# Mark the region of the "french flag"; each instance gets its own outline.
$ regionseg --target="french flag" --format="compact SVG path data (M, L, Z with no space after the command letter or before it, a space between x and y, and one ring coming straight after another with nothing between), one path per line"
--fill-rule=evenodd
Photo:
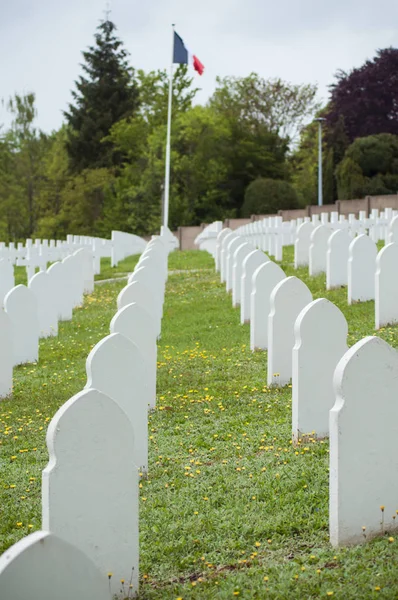
M197 56L190 53L187 49L181 37L174 31L174 38L173 59L173 63L182 64L187 64L191 63L200 76L204 71L204 66L197 57Z

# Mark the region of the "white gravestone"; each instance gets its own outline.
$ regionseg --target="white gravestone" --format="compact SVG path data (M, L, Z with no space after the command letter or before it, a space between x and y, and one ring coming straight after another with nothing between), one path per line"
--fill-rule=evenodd
M149 374L148 382L149 392L149 408L154 408L156 404L157 355L156 332L153 321L150 314L142 307L136 303L131 303L118 311L114 316L110 324L110 333L121 333L136 345L147 363Z
M220 264L220 279L221 283L226 282L226 273L227 251L228 245L237 235L235 232L231 231L221 240Z
M63 262L55 262L48 268L47 273L50 278L52 293L54 299L54 303L57 308L57 316L60 321L67 321L72 319L73 298L72 295L72 287L69 283L69 271L67 266L66 268Z
M157 306L158 312L161 318L163 311L163 299L164 301L162 285L157 279L155 271L149 267L140 267L135 270L129 278L127 283L131 283L134 281L144 284L153 295L154 300Z
M112 333L97 343L88 356L86 363L87 379L85 389L95 388L113 399L129 418L134 436L134 447L133 462L143 470L148 471L148 411L151 401L149 394L149 368L137 345L120 333Z
M29 282L28 287L34 294L36 299L39 324L39 333L40 337L56 336L58 333L58 314L56 296L53 295L53 288L50 276L45 271L40 271L33 276Z
M398 243L390 243L381 250L377 256L376 261L375 290L375 326L376 330L387 325L392 325L398 323Z
M286 277L284 272L276 263L269 261L259 266L254 273L252 280L251 305L250 338L250 347L252 351L259 349L267 349L268 345L268 318L270 310L270 299L271 293L275 286Z
M140 282L134 281L122 289L117 298L117 306L118 310L134 302L138 304L149 313L153 321L157 336L160 336L161 330L161 316L158 303L156 302L150 289Z
M343 286L347 286L348 280L348 267L349 247L353 237L345 230L336 230L330 235L328 242L326 269L326 289L329 290Z
M240 306L241 300L241 285L242 265L244 260L251 252L255 250L252 244L244 242L235 250L233 258L232 277L232 304L234 308Z
M388 229L388 243L392 243L394 242L398 243L398 216L395 216L391 221L389 224Z
M24 600L28 598L40 600L93 600L111 600L108 578L105 573L100 573L94 564L83 552L49 532L43 531L38 531L25 537L5 551L0 558L0 599L5 600Z
M309 262L309 257L310 237L314 229L313 223L305 222L301 224L297 230L295 243L294 260L294 265L295 269L302 267L308 266Z
M11 263L8 259L2 258L4 259L0 259L0 307L3 307L4 299L7 293L15 286L14 273L13 265Z
M86 247L87 248L82 248L75 252L75 255L80 258L82 262L83 280L83 290L85 294L92 294L94 290L94 262L92 250Z
M216 271L218 272L220 271L221 261L221 256L222 242L225 236L232 232L229 228L224 228L217 236L216 246L215 267Z
M299 314L294 325L295 341L292 358L292 434L295 441L303 434L315 433L320 438L329 436L329 412L334 403L333 375L337 364L347 350L347 337L348 329L347 322L342 312L332 303L326 299L322 298L309 303Z
M12 342L11 323L8 314L0 306L0 399L6 397L11 394L13 382L13 351Z
M333 231L326 225L320 225L314 229L310 237L309 260L309 276L315 276L326 272L326 259L328 243L329 238Z
M376 243L371 238L366 235L360 235L353 240L349 247L348 272L348 305L354 302L374 300L375 296L375 276L377 249Z
M244 237L238 236L232 240L228 246L227 252L226 265L226 291L229 292L233 289L233 268L235 251L244 243Z
M255 250L243 259L241 281L241 293L240 320L242 324L250 322L251 316L251 296L253 281L252 282L253 275L257 268L263 264L271 261L266 254L259 250Z
M32 291L23 285L18 285L11 290L6 296L4 302L5 309L10 319L13 354L13 362L14 366L25 363L38 361L39 351L39 331L38 310L35 296Z
M395 518L398 507L398 454L395 449L398 436L398 352L378 337L367 337L350 348L337 365L334 378L335 404L330 413L330 492L329 508L330 542L335 546L359 543L397 527Z
M288 277L279 282L272 291L270 298L270 311L268 320L267 384L282 386L288 384L292 377L292 352L294 344L294 324L298 315L304 307L312 301L312 295L308 287L299 279L295 277Z
M81 300L79 291L81 286L81 278L79 278L79 268L75 256L69 255L63 259L61 264L63 265L64 269L63 278L64 276L65 287L69 302L72 309L78 306Z
M121 578L132 583L134 593L138 588L138 569L139 549L138 526L138 468L133 464L134 438L131 424L127 416L114 400L95 389L87 389L72 397L56 413L49 425L46 438L50 461L42 473L42 513L43 529L50 531L79 549L92 560L102 575L112 574L110 581L110 594L119 596Z

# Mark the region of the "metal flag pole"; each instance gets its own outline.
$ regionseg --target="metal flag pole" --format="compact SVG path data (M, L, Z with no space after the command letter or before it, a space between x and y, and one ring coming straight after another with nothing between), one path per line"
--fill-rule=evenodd
M164 228L168 227L169 207L169 198L170 176L170 160L171 138L171 125L172 103L173 79L174 46L174 24L172 24L172 57L171 61L169 85L168 106L167 131L166 148L165 174L164 197L163 222Z
M315 119L318 123L318 205L321 206L323 205L323 188L322 155L322 122L325 121L325 118L319 118Z

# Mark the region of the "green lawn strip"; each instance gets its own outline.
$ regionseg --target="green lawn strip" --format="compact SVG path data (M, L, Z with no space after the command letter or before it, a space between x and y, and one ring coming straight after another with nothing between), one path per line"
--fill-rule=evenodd
M141 478L140 526L141 546L140 551L141 599L196 598L326 598L329 591L336 598L397 598L398 580L396 543L385 537L353 549L333 550L328 543L328 444L312 438L293 448L291 440L291 388L273 389L266 388L266 353L249 351L249 327L239 325L239 311L231 308L231 301L213 268L214 262L206 252L172 253L169 262L170 271L188 270L169 275L158 359L158 406L149 419L150 449L149 478ZM109 332L109 323L115 311L117 295L125 282L117 282L97 287L81 309L74 311L74 321L61 324L60 337L41 341L41 358L38 365L25 365L15 370L15 396L0 403L1 441L0 523L1 551L31 531L40 528L40 501L41 471L48 461L44 430L56 410L85 384L85 361L90 348ZM305 268L296 272L292 267L292 249L285 249L283 266L288 275L298 275L311 287L315 297L328 297L337 303L349 318L350 344L373 331L373 302L346 307L346 289L325 294L324 277L308 278ZM386 328L380 335L396 346L396 328Z
M95 280L106 280L108 279L126 276L132 272L138 261L140 256L139 254L128 257L119 262L116 267L111 267L111 258L101 258L101 273L95 276Z

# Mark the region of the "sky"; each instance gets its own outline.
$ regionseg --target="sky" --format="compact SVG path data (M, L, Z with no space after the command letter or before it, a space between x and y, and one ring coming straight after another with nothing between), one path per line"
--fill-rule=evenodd
M318 83L320 101L328 99L328 89L338 69L348 71L374 56L377 49L391 46L398 47L398 2L394 0L338 0L331 2L315 0L108 0L41 0L0 0L0 98L7 99L15 93L35 92L38 115L36 126L48 133L60 127L63 121L62 111L67 109L74 83L81 72L82 51L93 43L95 30L109 5L111 20L116 24L120 38L129 52L131 66L147 70L169 68L171 60L172 22L188 47L206 67L201 77L193 71L196 86L201 88L196 101L204 104L214 90L217 76L245 76L255 71L264 78L278 77L293 83ZM11 116L0 106L0 124L9 125Z

